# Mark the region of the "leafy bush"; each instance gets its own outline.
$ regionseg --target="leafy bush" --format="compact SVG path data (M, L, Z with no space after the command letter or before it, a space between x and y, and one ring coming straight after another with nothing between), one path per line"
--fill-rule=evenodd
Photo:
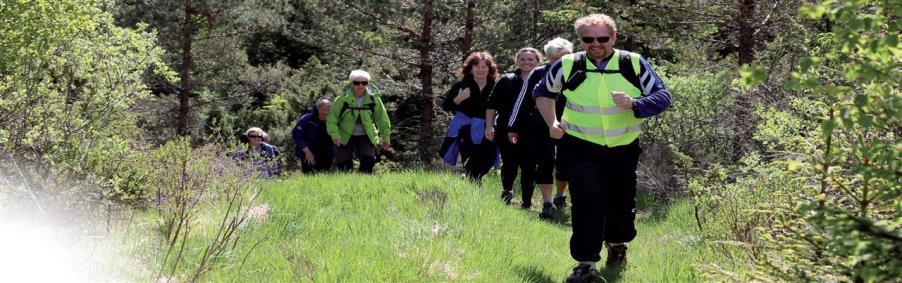
M731 153L730 144L732 125L728 124L731 117L728 106L733 103L736 91L731 88L729 78L727 73L719 74L706 74L694 76L675 76L669 77L663 74L663 79L672 95L673 102L672 107L655 118L647 120L642 138L650 143L671 144L676 145L678 151L692 157L697 163L706 164L723 159Z
M100 2L65 0L61 1L15 1L2 4L0 11L0 58L0 142L2 154L0 165L4 177L15 176L13 183L30 184L31 194L52 197L67 195L97 195L99 187L115 198L126 200L141 196L134 188L140 178L131 169L132 153L130 141L135 140L140 132L135 126L135 116L127 110L148 93L142 78L149 69L166 76L172 75L161 61L163 50L155 46L155 34L140 26L136 29L115 27L111 15L100 10Z
M825 18L833 23L833 31L818 36L817 47L810 52L818 56L804 57L786 85L806 98L797 115L777 112L767 116L755 136L769 144L773 160L762 164L766 170L754 170L759 187L769 188L770 197L763 199L749 197L736 202L700 200L699 207L714 207L712 217L730 217L742 212L734 209L749 205L741 202L757 202L756 206L772 216L756 225L756 238L743 243L761 253L755 255L757 267L750 276L755 279L787 281L840 281L879 282L896 280L902 276L902 239L900 205L902 194L899 157L902 150L898 137L901 132L899 110L902 106L897 71L900 65L897 21L885 16L900 14L899 7L882 1L827 1L819 5L801 8L802 14L815 19ZM744 179L714 181L712 188L741 186ZM743 165L744 171L758 166ZM746 240L734 234L733 240Z
M724 106L732 103L735 92L730 89L726 74L712 74L681 76L666 76L666 69L659 71L672 95L673 103L672 107L658 116L647 120L642 138L644 150L638 171L640 185L653 193L658 200L668 200L671 196L684 193L685 181L695 174L696 168L703 168L709 166L717 160L721 160L731 153L729 146L733 128L729 119L723 118L731 116L728 112L729 108Z

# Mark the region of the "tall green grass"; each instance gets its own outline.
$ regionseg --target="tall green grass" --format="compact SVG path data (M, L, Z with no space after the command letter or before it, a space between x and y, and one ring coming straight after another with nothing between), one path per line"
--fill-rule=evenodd
M266 220L250 222L242 230L241 245L221 264L205 275L204 280L236 282L430 282L453 281L504 282L560 282L576 264L569 256L570 229L566 211L552 222L538 219L537 210L523 210L516 206L505 206L499 200L500 186L495 175L489 175L480 186L448 173L404 172L371 175L339 174L304 176L263 183L263 192L257 203L270 206ZM653 211L645 206L638 223L639 236L630 245L628 266L621 271L605 270L604 275L610 280L631 282L696 281L700 279L691 265L709 256L693 228L692 206L684 200ZM201 231L213 229L217 220L199 221ZM198 246L191 250L197 253L203 241L194 239ZM214 209L204 212L205 217L212 217ZM193 259L189 256L185 264L190 267Z

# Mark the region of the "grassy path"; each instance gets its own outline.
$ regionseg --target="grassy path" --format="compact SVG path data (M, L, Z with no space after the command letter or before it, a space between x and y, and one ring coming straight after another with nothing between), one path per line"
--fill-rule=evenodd
M214 281L279 282L313 281L318 282L431 282L454 281L503 282L561 282L574 265L567 252L570 228L565 215L554 222L539 221L536 211L525 211L513 206L504 206L496 198L500 191L496 176L487 176L486 183L479 187L450 174L410 172L373 175L330 175L308 176L267 183L260 201L271 207L266 221L247 226L246 243L266 238L243 263L231 264L212 271L207 278ZM644 214L638 225L639 236L630 246L629 263L626 269L618 272L604 271L608 279L628 282L699 281L691 266L700 258L708 256L692 229L691 206L684 202L676 202L667 212ZM244 254L251 245L244 244L237 254Z

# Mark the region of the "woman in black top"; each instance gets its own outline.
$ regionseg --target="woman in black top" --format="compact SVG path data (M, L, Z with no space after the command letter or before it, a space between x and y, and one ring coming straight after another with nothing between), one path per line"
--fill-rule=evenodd
M499 80L489 99L489 103L485 113L486 119L486 137L496 142L502 158L501 170L502 188L501 198L506 204L510 203L513 196L513 184L520 168L520 182L522 197L521 208L531 208L531 200L534 188L534 178L535 164L530 145L508 138L508 123L515 103L525 81L531 72L542 60L542 53L533 48L522 48L516 54L514 59L518 69L509 73L504 74ZM497 123L495 120L497 113Z
M554 38L543 47L549 62L533 69L525 85L516 100L513 112L508 122L509 130L509 136L531 146L532 156L530 168L536 168L535 180L540 188L543 198L543 207L539 217L546 218L552 218L556 209L563 209L566 205L566 198L563 192L567 186L569 171L566 160L566 156L561 155L559 150L555 157L555 142L549 137L547 125L536 107L532 93L534 88L545 75L549 66L565 55L573 52L573 43L561 38ZM559 95L556 104L556 113L559 119L566 102L565 96ZM551 194L553 178L557 180L557 193L552 202ZM556 171L553 177L552 172L556 167Z
M461 81L453 85L444 97L443 109L455 112L454 117L450 123L448 132L440 150L443 160L450 165L456 165L458 151L462 158L468 177L478 181L488 172L497 159L497 150L494 143L484 137L484 116L489 95L494 87L497 74L497 68L491 55L486 52L476 52L467 57L460 72Z

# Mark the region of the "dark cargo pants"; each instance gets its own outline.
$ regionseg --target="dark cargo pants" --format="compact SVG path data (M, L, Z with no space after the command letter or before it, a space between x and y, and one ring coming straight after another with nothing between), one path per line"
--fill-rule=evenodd
M600 253L604 243L624 243L633 240L637 233L634 225L636 204L635 200L637 179L636 170L639 157L642 151L637 140L628 145L613 147L601 146L566 134L562 139L559 148L569 157L570 168L569 188L572 200L571 212L573 233L570 242L571 256L578 261L600 261Z

